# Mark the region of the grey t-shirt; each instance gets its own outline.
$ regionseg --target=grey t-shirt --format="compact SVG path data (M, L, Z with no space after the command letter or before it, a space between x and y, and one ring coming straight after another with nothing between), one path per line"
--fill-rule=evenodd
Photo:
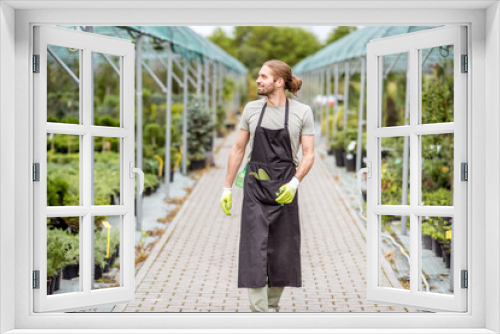
M314 123L312 110L309 106L296 100L289 100L289 125L288 123L293 158L296 168L299 163L297 155L301 142L301 135L314 135ZM255 130L264 104L267 99L260 99L247 103L243 111L239 127L242 129L250 132L248 160L250 160L253 145ZM284 128L285 120L285 105L278 107L267 105L261 126L270 129L279 129Z

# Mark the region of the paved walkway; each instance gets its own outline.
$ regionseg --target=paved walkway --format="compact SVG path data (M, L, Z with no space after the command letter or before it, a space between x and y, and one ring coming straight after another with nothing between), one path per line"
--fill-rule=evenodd
M247 289L237 287L238 252L241 208L243 193L242 189L233 186L233 201L232 216L226 216L222 211L219 203L221 191L225 181L227 157L236 137L235 131L224 142L215 158L216 166L209 170L198 182L190 195L136 276L136 294L133 303L116 305L113 312L250 312ZM299 201L302 239L301 253L303 288L285 288L280 304L282 312L416 312L412 309L371 303L366 298L366 247L365 228L358 222L343 198L335 181L318 153L314 165L301 184L299 190L301 194ZM386 262L383 286L402 287Z

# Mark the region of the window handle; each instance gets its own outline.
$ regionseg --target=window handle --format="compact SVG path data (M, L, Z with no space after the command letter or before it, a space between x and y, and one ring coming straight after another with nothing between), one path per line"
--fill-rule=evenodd
M366 173L368 178L371 178L371 162L367 162L367 167L362 168L357 171L357 187L360 194L362 193L361 186L361 175L364 173Z
M139 177L140 187L140 192L138 193L142 194L144 189L144 175L143 171L139 168L133 167L133 161L130 161L129 164L129 177L132 179L134 179L134 173L137 173Z

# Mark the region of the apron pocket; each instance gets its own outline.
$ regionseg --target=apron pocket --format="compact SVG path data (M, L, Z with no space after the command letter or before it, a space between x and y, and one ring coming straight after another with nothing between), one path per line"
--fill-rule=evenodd
M246 189L249 194L254 198L260 202L264 204L271 205L281 205L275 200L278 196L279 188L284 185L289 181L283 180L258 180L254 178L250 178L248 181L248 186Z

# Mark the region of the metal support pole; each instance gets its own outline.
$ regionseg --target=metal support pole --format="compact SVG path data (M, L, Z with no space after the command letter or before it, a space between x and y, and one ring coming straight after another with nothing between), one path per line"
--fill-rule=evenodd
M212 119L214 126L216 123L217 101L217 72L218 64L214 62L213 65L213 69L212 73L213 77L212 94L212 108L213 110ZM216 134L215 125L213 131L212 136L213 140L212 143L212 152L215 152L215 147L214 149L215 144Z
M334 83L334 119L333 134L335 134L337 130L338 125L334 122L337 118L338 108L338 98L339 70L339 63L335 64Z
M171 112L172 104L172 72L173 68L172 59L172 53L169 47L166 48L168 57L167 64L167 78L166 115L166 125L165 160L165 183L166 187L165 194L167 199L169 195L170 185L170 171L171 169L170 165L171 161L171 154L170 150L171 144L171 120L172 116Z
M187 121L187 117L188 95L189 89L187 79L188 81L188 61L184 59L184 77L183 102L184 106L183 111L183 123L182 130L183 134L182 143L183 150L182 155L182 174L187 176Z
M73 73L73 72L66 64L57 54L57 53L53 51L50 47L51 46L47 46L47 49L48 51L56 61L73 80L78 86L80 82L79 78Z
M138 168L143 169L143 161L142 120L142 91L143 87L142 80L142 50L143 36L139 35L137 39L136 46L136 118L137 127L136 134L137 151L136 166ZM140 182L137 182L136 189L136 214L137 220L136 231L142 231L142 196L140 193Z
M202 64L200 60L201 59L197 59L197 78L196 93L198 98L201 97L202 91L202 81L203 83L202 74Z
M209 63L207 58L205 58L204 67L205 72L204 75L204 83L205 105L206 110L210 109L209 108Z
M409 165L409 136L404 136L403 158L402 183L402 205L407 205L408 203L407 197L408 189ZM407 121L410 116L410 79L410 67L409 56L408 59L407 72L406 85L405 108L405 125L408 125ZM408 234L407 227L407 216L402 216L402 223L401 232L404 236Z
M344 81L345 79L344 86L344 119L343 130L345 131L347 127L348 116L349 98L349 85L350 75L349 64L349 60L345 60L345 72Z
M358 120L357 146L356 161L356 171L361 170L362 154L362 138L364 119L364 108L365 88L366 66L366 61L365 57L360 57L361 63L361 82L359 103Z
M330 113L330 108L328 100L328 98L331 94L331 77L332 71L330 65L327 69L326 74L326 95L327 99L326 104L326 136L327 140L328 140L330 133L329 119Z
M222 104L223 102L222 95L222 91L224 83L224 79L223 81L224 75L224 70L222 66L223 65L219 63L217 64L218 72L218 83L219 81L218 90L218 95L217 104L215 105Z

